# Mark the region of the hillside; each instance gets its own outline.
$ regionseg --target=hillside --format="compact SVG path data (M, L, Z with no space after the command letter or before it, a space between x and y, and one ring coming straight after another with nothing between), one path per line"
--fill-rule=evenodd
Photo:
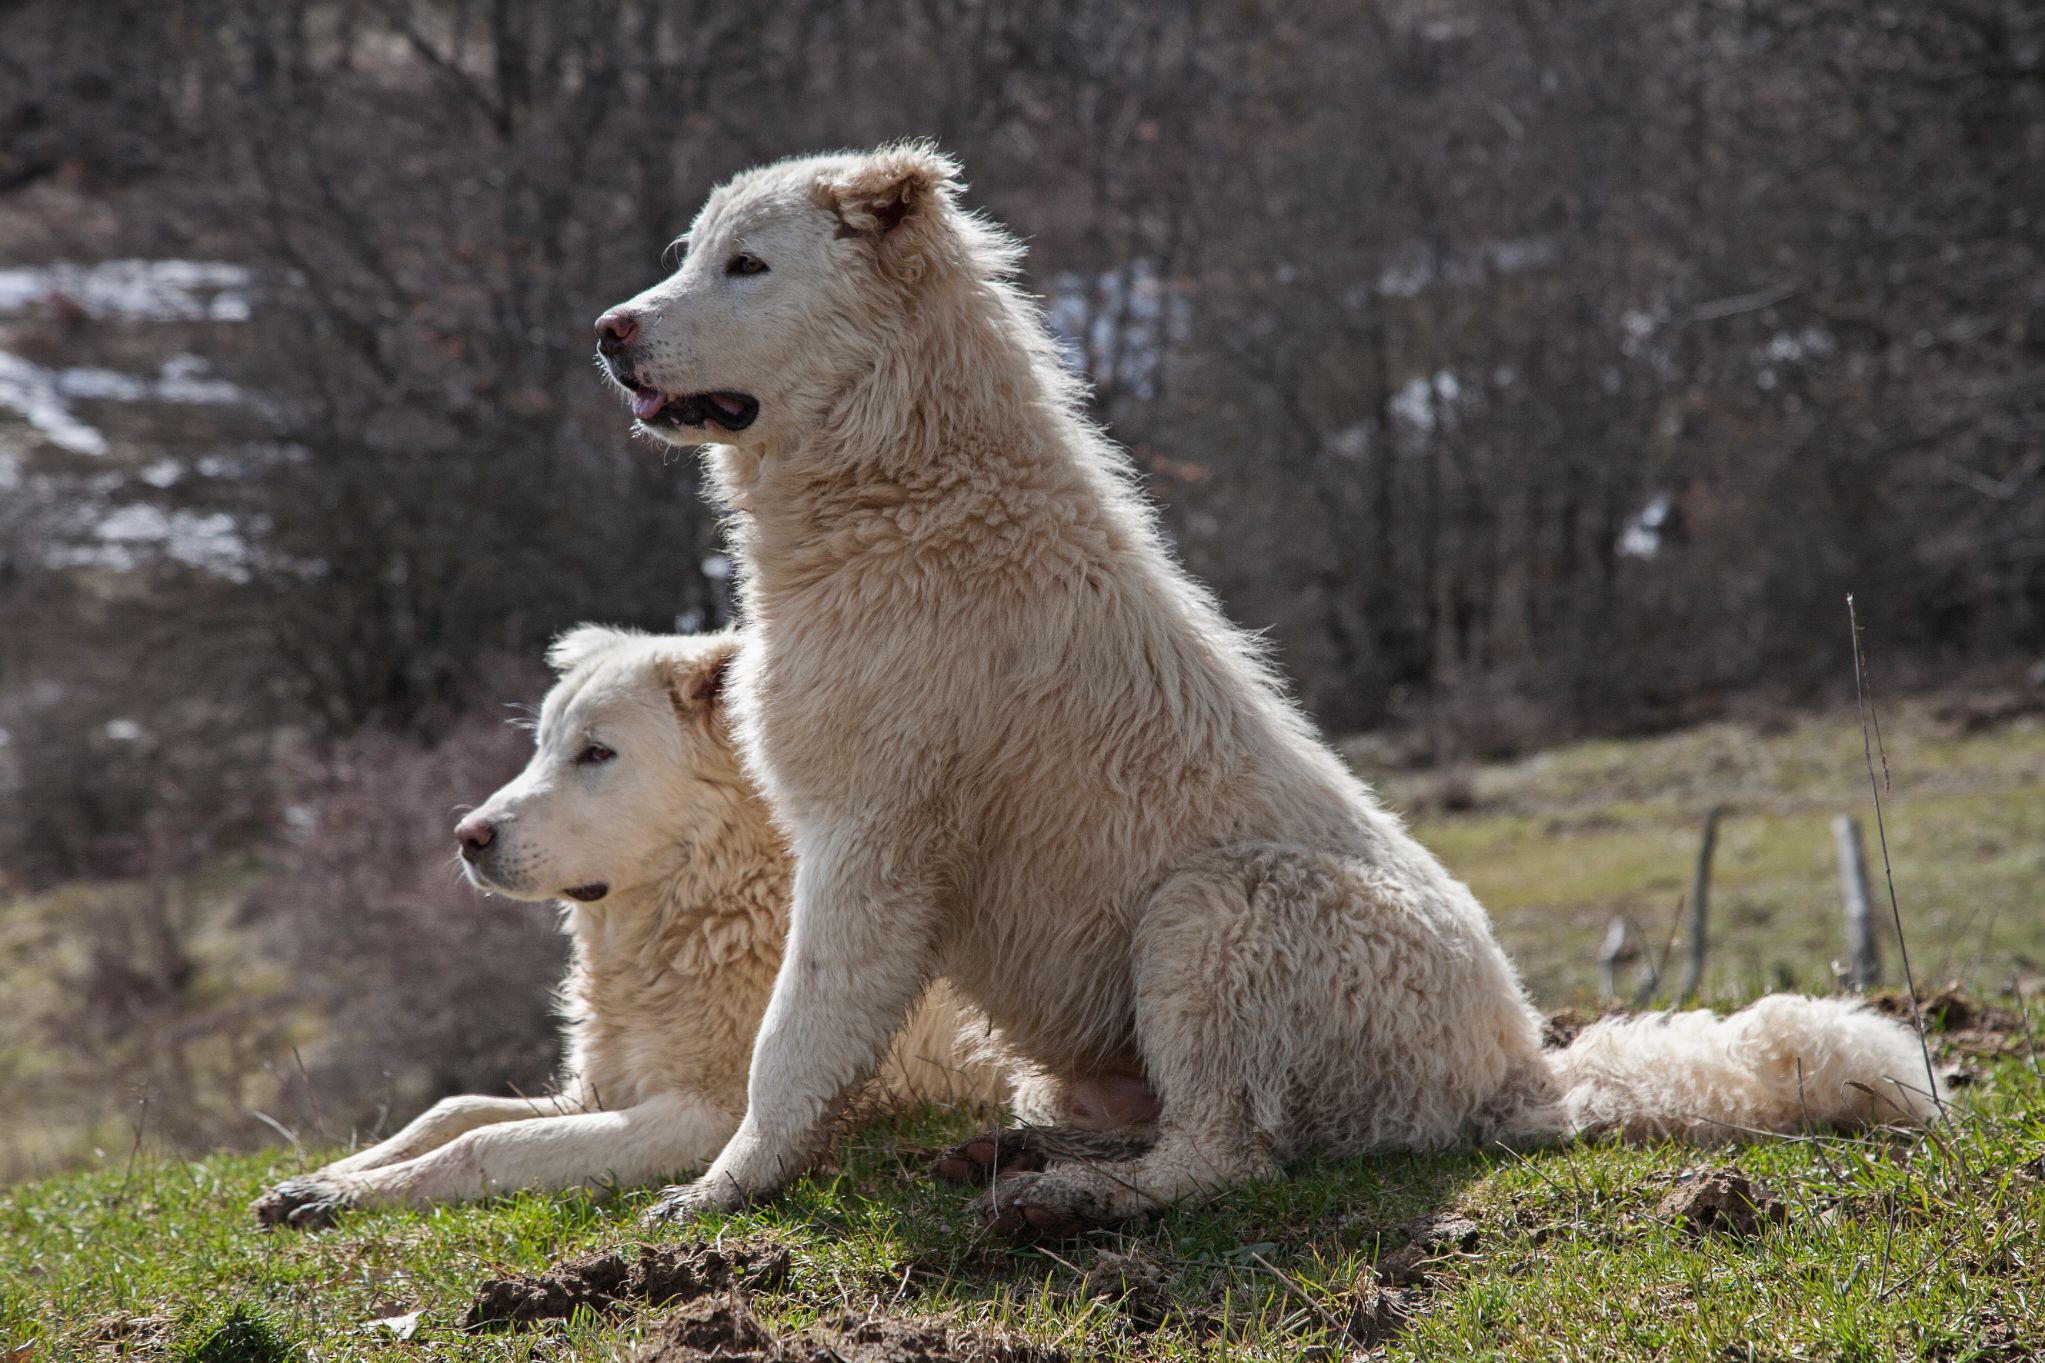
M634 1223L646 1191L603 1198L523 1196L481 1208L359 1215L318 1236L260 1232L245 1207L264 1185L326 1156L314 1150L172 1159L146 1117L123 1128L105 1105L88 1171L0 1190L0 1346L35 1344L27 1358L610 1360L679 1331L743 1356L883 1358L920 1348L931 1358L1264 1358L2019 1359L2045 1348L2045 1078L2037 1059L2045 917L2035 909L2045 825L2045 722L1976 701L1898 703L1887 716L1888 830L1920 981L1965 978L1989 1006L1947 992L1932 1010L1941 1062L1967 1080L1954 1127L1923 1141L1808 1139L1716 1152L1595 1146L1521 1155L1471 1150L1304 1166L1290 1179L1074 1245L1018 1249L979 1234L960 1193L922 1180L929 1151L974 1127L969 1116L930 1116L866 1128L786 1201L650 1243ZM1866 774L1855 717L1835 712L1760 729L1726 723L1647 740L1588 744L1454 772L1408 770L1366 741L1349 754L1489 905L1543 1002L1582 1010L1595 996L1595 950L1612 915L1636 918L1658 952L1690 873L1702 810L1723 805L1707 993L1739 999L1784 977L1820 988L1841 948L1829 816L1865 808ZM647 1271L714 1281L721 1251L753 1267L740 1316L725 1293L651 1306L639 1299L506 1333L463 1330L489 1280L552 1271L555 1296ZM1698 1232L1687 1217L1742 1207L1699 1168L1736 1169L1769 1190L1755 1224ZM16 1112L17 1131L48 1132L63 1104ZM16 925L63 901L15 906ZM2006 993L2031 999L2026 1026ZM499 1289L482 1314L516 1299ZM48 999L48 979L20 996Z
M909 1120L865 1129L785 1201L695 1228L679 1255L645 1254L634 1216L649 1196L518 1198L477 1209L355 1215L317 1235L260 1232L244 1208L265 1182L303 1166L313 1153L180 1161L115 1155L99 1171L0 1191L0 1341L11 1359L128 1357L251 1363L287 1358L612 1360L647 1341L665 1341L663 1359L778 1357L1164 1360L1196 1357L1648 1359L1676 1363L1753 1359L2021 1359L2045 1349L2045 1089L2034 1051L2041 1016L1948 1010L1945 1056L1973 1079L1955 1123L1925 1140L1809 1138L1704 1155L1681 1148L1576 1147L1522 1156L1473 1150L1306 1165L1291 1178L1070 1245L1019 1249L980 1235L960 1193L920 1177L930 1148L970 1127L964 1118ZM556 1304L609 1287L627 1300L514 1330L467 1331L463 1319L512 1313L523 1294L488 1280L553 1270ZM629 1295L649 1272L680 1298L653 1308ZM749 1287L705 1291L730 1271ZM1702 1175L1705 1165L1753 1180Z

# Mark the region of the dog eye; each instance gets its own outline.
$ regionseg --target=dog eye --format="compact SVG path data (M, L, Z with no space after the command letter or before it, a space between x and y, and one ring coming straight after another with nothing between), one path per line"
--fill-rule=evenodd
M727 265L727 275L754 275L767 272L768 266L758 257L749 253L741 253L731 258Z
M594 766L609 762L615 758L615 752L604 745L592 743L583 749L577 756L575 760L577 766Z

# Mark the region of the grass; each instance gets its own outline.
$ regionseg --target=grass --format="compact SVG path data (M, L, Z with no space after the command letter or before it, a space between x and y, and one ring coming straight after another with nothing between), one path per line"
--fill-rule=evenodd
M1409 812L1414 830L1483 900L1537 998L1557 1005L1591 996L1598 987L1597 953L1611 918L1624 915L1658 954L1665 948L1689 884L1706 809L1725 805L1711 887L1712 954L1703 992L1714 997L1743 997L1777 987L1831 988L1830 962L1846 955L1830 821L1839 812L1861 816L1876 897L1888 921L1857 719L1850 710L1806 716L1769 733L1726 722L1643 740L1589 742L1456 774L1457 810L1443 810L1440 774L1394 775L1379 782L1383 796ZM1955 726L1932 701L1888 707L1883 725L1894 786L1884 799L1895 875L1920 979L1998 989L2045 974L2045 720L2033 715L1971 732ZM1885 933L1885 966L1897 978L1896 943ZM1368 753L1351 754L1369 772Z
M1446 1248L1379 1346L1387 1358L1656 1359L1660 1363L1746 1359L2023 1359L2045 1352L2045 1074L2023 1055L1985 1063L1955 1124L1927 1140L1807 1138L1706 1155L1681 1147L1579 1146L1521 1156L1472 1149L1301 1165L1291 1175L1118 1232L1052 1248L1019 1248L984 1237L968 1214L965 1195L920 1177L928 1148L967 1131L970 1122L932 1114L867 1128L842 1145L837 1169L802 1181L785 1199L691 1228L690 1236L774 1241L794 1255L789 1279L753 1300L768 1325L793 1330L839 1314L948 1317L1092 1358L1150 1360L1231 1357L1316 1361L1356 1355L1368 1339L1374 1263L1404 1242L1409 1218L1453 1209L1477 1223L1471 1248ZM321 1235L259 1231L244 1206L268 1182L301 1166L272 1154L180 1162L152 1157L0 1191L0 1347L36 1343L35 1358L122 1357L112 1322L129 1319L129 1356L248 1363L280 1359L613 1359L656 1327L660 1310L590 1317L535 1332L470 1337L455 1327L482 1279L643 1240L634 1218L651 1194L519 1196L478 1207L354 1214ZM1782 1197L1787 1219L1747 1236L1690 1236L1657 1209L1681 1171L1703 1159L1736 1165ZM1085 1274L1132 1260L1164 1275L1160 1289L1122 1301L1087 1295ZM417 1311L410 1339L374 1322Z

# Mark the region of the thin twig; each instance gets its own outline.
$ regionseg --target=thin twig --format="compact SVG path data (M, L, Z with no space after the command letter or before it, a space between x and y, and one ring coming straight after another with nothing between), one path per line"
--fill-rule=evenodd
M1719 825L1724 811L1723 805L1713 805L1707 811L1690 894L1690 926L1689 937L1690 957L1678 995L1685 1004L1694 1000L1701 991L1709 950L1708 910L1710 882Z
M1913 975L1893 877L1893 871L1886 836L1882 791L1889 783L1885 749L1882 756L1882 781L1877 785L1870 729L1878 736L1879 729L1862 649L1854 597L1850 592L1846 598L1854 664L1857 703L1863 732L1864 757L1873 801L1879 843L1905 983L1932 1099L1943 1116L1946 1105L1940 1094Z
M284 1139L294 1152L300 1152L300 1141L297 1133L273 1117L257 1109L251 1109L250 1115L271 1129Z
M1818 1133L1809 1110L1806 1095L1806 1078L1803 1060L1801 1055L1796 1056L1797 1090L1805 1134L1814 1136ZM1826 1153L1823 1143L1814 1141L1813 1146L1828 1171L1837 1182L1844 1182L1843 1175Z
M1339 1334L1344 1331L1346 1323L1339 1314L1317 1301L1306 1287L1272 1264L1260 1252L1250 1251L1248 1258L1274 1277L1288 1294L1297 1297L1310 1315L1319 1319L1326 1328Z
M121 1187L115 1198L116 1202L124 1201L132 1180L137 1159L143 1142L150 1100L146 1092L139 1096L137 1116L134 1127L134 1136Z
M1561 1198L1570 1198L1570 1191L1550 1177L1522 1153L1502 1141L1495 1141L1492 1146L1519 1163L1524 1169L1544 1183ZM1582 1209L1578 1206L1575 1211L1580 1215Z
M322 1148L331 1143L325 1128L314 1088L297 1046L293 1045L292 1055L305 1089L308 1107L312 1116L316 1132Z
M1885 1191L1882 1195L1888 1214L1883 1246L1876 1286L1876 1297L1878 1301L1886 1299L1886 1289L1892 1257L1893 1245L1900 1209L1898 1199L1893 1191Z
M1648 976L1642 986L1651 992L1659 988L1660 978L1660 964L1655 960L1652 946L1643 929L1631 919L1631 915L1621 914L1631 933L1640 938L1642 961Z
M1878 1290L1876 1298L1877 1302L1885 1302L1926 1276L1946 1258L1955 1246L1955 1241L1950 1238L1941 1241L1936 1250L1919 1268L1884 1289Z
M1645 1007L1654 997L1672 959L1675 946L1680 935L1686 907L1686 898L1680 894L1676 902L1668 936L1658 962L1654 966L1652 977L1635 995L1634 1004L1636 1008Z

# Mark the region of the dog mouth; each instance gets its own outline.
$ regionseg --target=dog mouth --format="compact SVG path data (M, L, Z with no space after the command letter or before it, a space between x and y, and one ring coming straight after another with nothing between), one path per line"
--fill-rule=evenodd
M561 892L567 897L582 903L592 903L604 898L609 892L608 883L599 882L592 884L568 888Z
M508 893L505 889L494 882L475 862L463 857L460 861L460 872L472 888L485 894L495 894Z
M723 390L672 396L642 385L630 386L632 415L643 425L703 430L712 425L729 432L743 431L756 420L759 410L759 402L748 394Z
M462 871L470 887L483 895L494 897L501 897L518 901L532 902L545 896L536 896L531 888L500 882L475 863L464 861Z

